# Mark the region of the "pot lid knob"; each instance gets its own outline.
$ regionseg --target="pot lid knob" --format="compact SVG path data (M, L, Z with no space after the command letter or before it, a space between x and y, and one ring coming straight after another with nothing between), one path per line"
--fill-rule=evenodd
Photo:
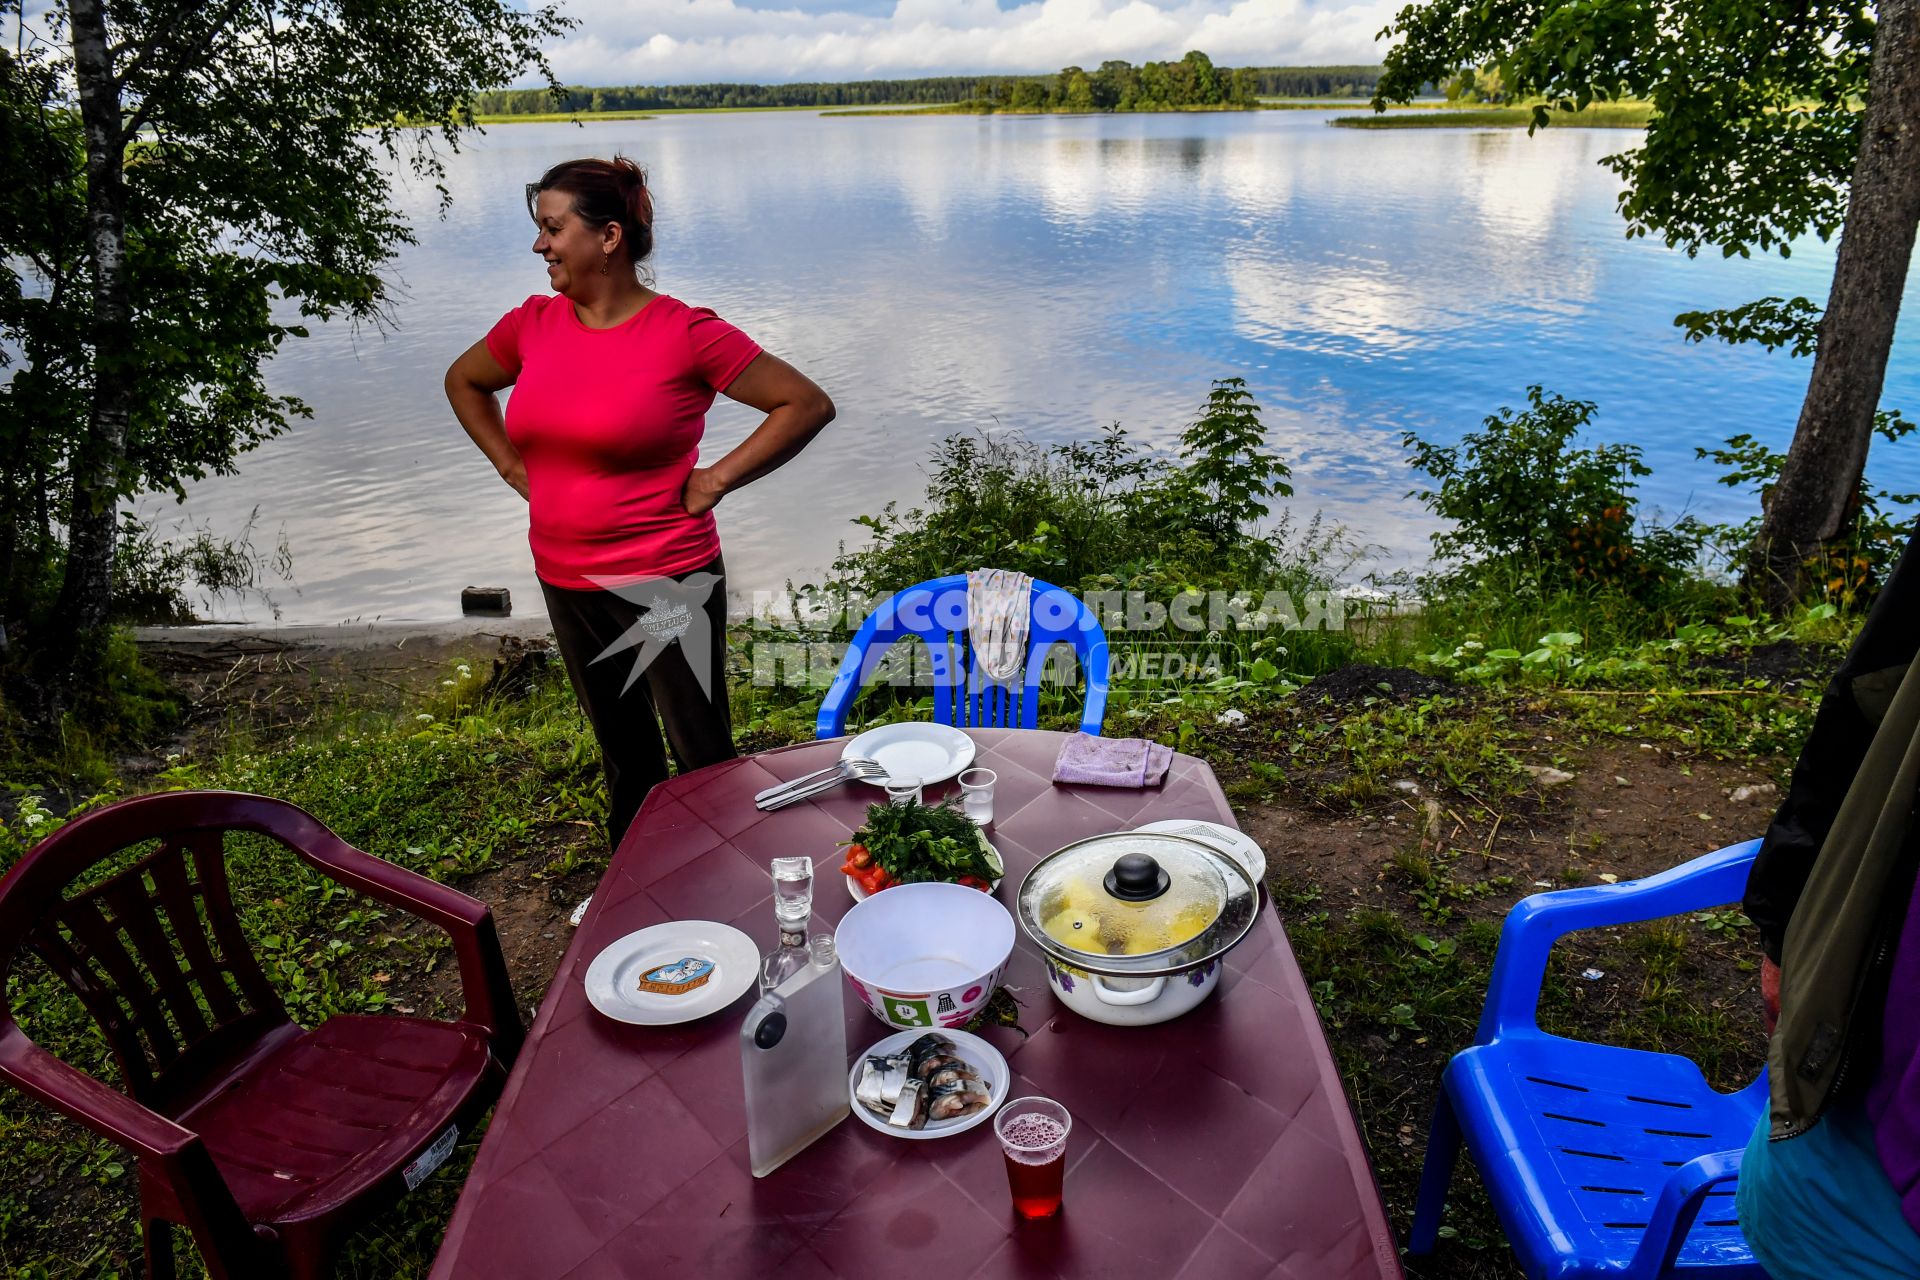
M1170 882L1168 874L1153 857L1144 853L1129 853L1118 858L1104 878L1104 887L1109 894L1124 901L1139 902L1155 899L1167 892Z

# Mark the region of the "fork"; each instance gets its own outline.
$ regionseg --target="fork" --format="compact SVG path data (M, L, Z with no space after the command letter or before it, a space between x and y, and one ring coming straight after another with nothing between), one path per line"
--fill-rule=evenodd
M772 799L784 793L830 774L847 770L853 766L869 766L878 767L878 761L862 757L848 757L834 762L822 768L796 778L784 781L757 793L755 797L756 802Z
M852 779L877 780L886 777L886 770L877 761L864 758L849 758L823 769L761 792L755 796L756 808L769 812L826 792Z

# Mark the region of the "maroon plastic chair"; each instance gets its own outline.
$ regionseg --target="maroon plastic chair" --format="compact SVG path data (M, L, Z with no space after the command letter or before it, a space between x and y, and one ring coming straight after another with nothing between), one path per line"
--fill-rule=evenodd
M490 911L483 902L351 847L306 811L286 802L242 793L200 791L141 796L89 813L38 844L0 882L0 1077L136 1154L148 1275L173 1278L173 1226L188 1229L213 1277L328 1276L345 1235L425 1178L498 1097L523 1035ZM467 1007L456 1023L394 1016L339 1016L308 1031L291 1022L239 929L225 873L227 832L253 832L275 839L324 875L367 896L420 917L452 935ZM124 1094L63 1062L31 1041L14 1021L6 997L8 976L22 948L31 948L76 993L112 1045L125 1084ZM161 847L91 888L68 894L68 888L102 860L157 838Z

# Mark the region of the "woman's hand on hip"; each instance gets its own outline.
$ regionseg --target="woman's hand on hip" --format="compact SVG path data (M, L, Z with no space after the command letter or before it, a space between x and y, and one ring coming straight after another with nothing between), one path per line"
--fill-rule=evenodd
M726 493L726 486L715 473L715 468L694 468L690 473L683 489L681 503L688 514L696 516L712 510Z

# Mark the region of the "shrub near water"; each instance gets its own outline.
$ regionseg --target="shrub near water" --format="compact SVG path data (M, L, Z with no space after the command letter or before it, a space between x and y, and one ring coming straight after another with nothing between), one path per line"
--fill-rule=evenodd
M1139 671L1141 657L1189 654L1220 661L1171 683L1116 679L1114 697L1160 703L1202 691L1220 694L1259 688L1280 692L1350 659L1353 649L1335 592L1338 573L1356 558L1342 532L1312 520L1299 529L1286 516L1262 526L1270 498L1290 495L1289 468L1266 444L1266 431L1242 379L1219 380L1171 458L1144 451L1117 422L1093 440L1043 446L1019 436L950 435L933 457L924 504L903 512L894 504L857 522L873 532L869 546L841 554L825 582L795 589L802 606L856 622L868 605L914 583L983 566L1022 571L1085 597L1131 592L1141 611L1103 616L1116 671ZM1174 605L1184 595L1182 614L1205 619L1200 631L1180 627ZM1043 705L1043 715L1078 717L1067 699ZM886 694L869 690L867 714L884 713Z
M1528 389L1529 408L1519 412L1504 407L1455 447L1434 445L1406 432L1402 442L1412 450L1411 464L1438 485L1412 494L1453 525L1431 538L1437 560L1454 566L1444 577L1471 582L1524 569L1545 589L1583 584L1615 586L1645 595L1679 580L1697 560L1707 529L1689 518L1669 527L1638 524L1634 491L1638 479L1651 474L1637 446L1611 443L1576 449L1573 439L1593 421L1594 403L1567 399L1534 386Z

